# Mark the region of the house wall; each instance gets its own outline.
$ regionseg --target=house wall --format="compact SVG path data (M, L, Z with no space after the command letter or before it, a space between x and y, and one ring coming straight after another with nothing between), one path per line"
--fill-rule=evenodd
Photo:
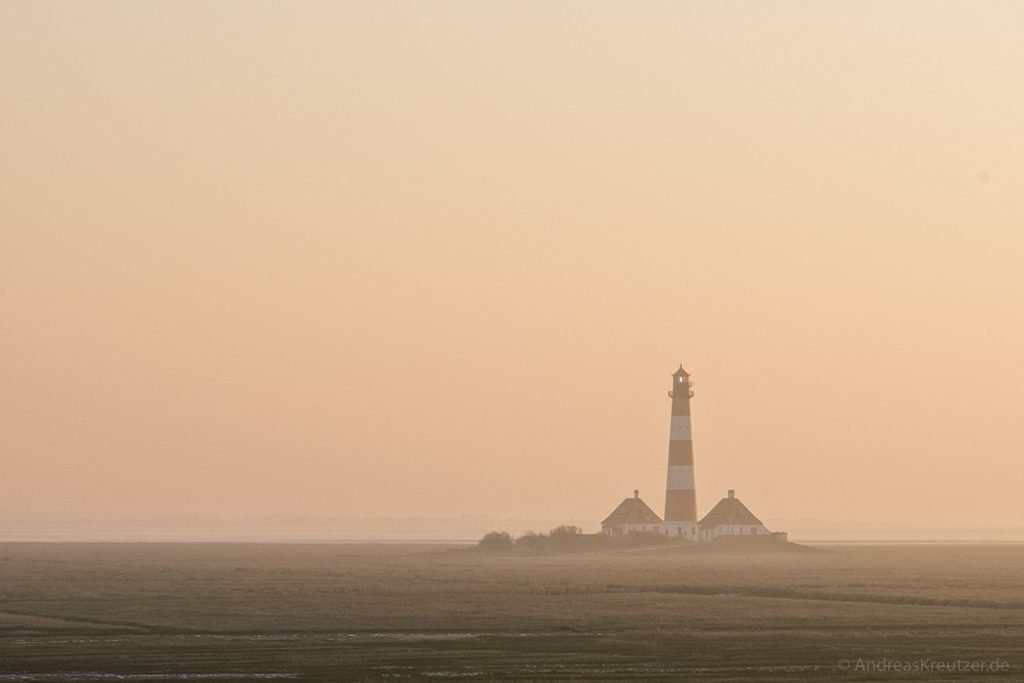
M700 529L696 524L688 523L679 523L663 522L658 524L653 523L637 524L622 524L609 527L602 527L602 534L615 536L633 533L658 533L674 538L686 539L696 541L710 541L723 536L742 537L776 535L785 538L785 534L774 534L762 525L720 525L710 529Z
M759 523L758 525L719 525L711 529L700 529L700 540L710 540L722 536L745 536L766 535L770 534L769 530Z
M643 524L622 524L611 527L603 527L601 532L607 535L622 535L630 533L656 533L660 531L660 524L656 523L647 523Z

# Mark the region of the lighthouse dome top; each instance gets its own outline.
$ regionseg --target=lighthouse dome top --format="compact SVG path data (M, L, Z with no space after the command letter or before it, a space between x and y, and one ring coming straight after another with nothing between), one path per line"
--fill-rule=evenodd
M674 377L688 377L689 373L685 370L681 364L680 364L677 370L673 374Z

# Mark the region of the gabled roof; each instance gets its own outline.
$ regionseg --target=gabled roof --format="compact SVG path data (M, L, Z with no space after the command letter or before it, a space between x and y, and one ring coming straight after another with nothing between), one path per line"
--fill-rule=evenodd
M661 518L639 498L637 493L632 498L627 498L615 508L613 512L602 522L602 526L616 526L622 524L658 524L662 522Z
M720 525L761 525L761 521L737 498L730 496L722 499L715 505L699 523L700 529L711 529Z

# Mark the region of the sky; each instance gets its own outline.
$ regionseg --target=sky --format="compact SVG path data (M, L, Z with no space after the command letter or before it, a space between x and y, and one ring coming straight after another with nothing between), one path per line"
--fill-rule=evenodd
M0 520L136 520L178 518L515 516L534 519L599 520L635 489L659 513L663 507L672 371L682 362L694 378L693 427L698 508L702 515L730 488L760 517L928 528L1024 528L1020 491L1024 476L1024 87L1024 5L1014 2L232 2L68 2L0 0Z

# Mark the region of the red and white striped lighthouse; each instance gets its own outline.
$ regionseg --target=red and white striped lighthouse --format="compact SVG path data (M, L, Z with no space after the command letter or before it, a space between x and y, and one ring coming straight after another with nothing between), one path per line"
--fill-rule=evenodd
M680 366L673 374L673 387L669 394L672 399L671 422L665 508L663 530L667 535L697 538L697 512L696 505L690 403L693 392L689 374Z

